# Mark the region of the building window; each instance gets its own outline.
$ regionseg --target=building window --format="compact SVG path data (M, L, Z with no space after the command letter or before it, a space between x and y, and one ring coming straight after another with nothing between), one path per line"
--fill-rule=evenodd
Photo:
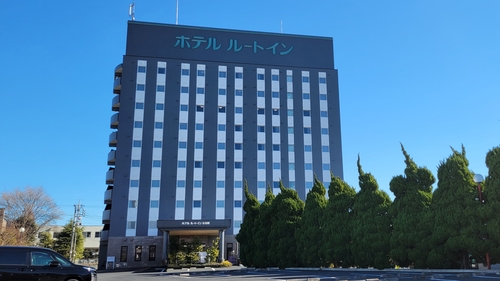
M194 188L202 188L202 181L200 180L194 180L193 184Z
M289 170L295 170L295 163L289 163Z
M218 161L217 164L217 168L219 168L223 169L225 166L225 162L221 161Z
M187 143L185 142L179 142L179 148L187 148Z
M289 183L289 187L292 189L295 189L295 181L290 181Z
M311 128L307 127L305 127L304 130L304 134L311 134Z
M271 77L272 81L279 81L279 75L273 74Z
M136 102L135 107L135 109L144 109L144 103L140 102Z
M287 75L287 82L293 82L293 79L291 75Z
M264 189L266 187L265 182L266 181L258 181L258 188L263 188Z
M201 208L201 201L199 200L194 200L193 203L193 207L196 208Z
M242 143L235 143L235 150L242 150Z
M326 78L324 77L320 77L319 79L319 83L322 84L326 84Z
M162 141L154 141L153 143L153 147L156 148L161 148L162 146Z
M131 165L133 167L140 167L140 160L132 160Z
M134 140L133 143L133 147L141 147L142 141L140 140Z
M327 100L327 95L325 94L320 94L320 100Z
M182 160L178 161L178 168L186 168L186 161L180 161Z
M224 188L225 186L225 182L223 181L217 181L216 184L217 188Z
M137 208L137 201L135 200L129 200L128 203L128 208Z
M242 125L235 125L235 131L237 132L241 132L242 130Z
M143 128L143 122L141 121L135 121L134 124L134 128Z
M179 125L179 129L182 130L187 130L187 125L188 127L187 123L180 123Z
M120 257L120 262L127 262L127 258L128 246L121 246Z
M178 180L177 183L177 187L180 188L185 188L185 181L183 180Z
M279 115L279 109L273 109L273 115Z
M188 111L188 105L181 104L180 107L180 111Z
M160 187L160 180L152 180L151 186L154 188L156 188Z
M293 110L289 110L291 109L287 110L287 116L293 116Z
M218 112L221 113L225 113L226 111L226 107L224 106L219 106Z
M236 162L234 163L235 165L235 169L242 169L242 162Z
M196 90L197 94L204 94L205 93L205 89L203 88L197 88Z
M217 146L218 149L224 150L225 148L225 143L218 143Z
M181 93L186 93L186 95L189 91L189 88L187 87L181 87Z
M275 133L279 133L280 131L280 127L274 126L272 128L272 132Z
M153 160L152 166L155 167L161 167L161 160Z
M257 128L257 132L265 132L265 126L258 126Z
M278 181L273 181L273 188L278 189L276 188L280 188L280 182Z
M257 91L257 96L260 97L265 97L265 92L263 91Z
M312 152L312 146L310 145L304 145L304 151L307 152Z
M280 151L280 145L278 144L273 144L273 151Z
M279 98L279 92L273 91L272 94L272 98Z
M323 166L323 170L330 170L330 165L328 163L324 163Z
M130 183L130 187L139 187L139 181L137 180L131 180Z
M309 100L310 98L310 94L308 93L303 93L303 99L305 100Z
M163 85L157 85L157 92L165 92L165 86Z
M195 142L195 149L203 149L203 142Z
M321 130L321 134L326 135L328 135L328 129L326 128L322 128Z
M101 237L101 232L97 231L96 230L94 237L97 238Z
M177 200L176 203L176 207L179 208L184 208L184 201L182 200Z
M205 70L198 70L197 72L197 76L199 76L204 77L205 75Z
M235 202L234 200L234 207L237 208L241 208L242 206L242 202L240 200L236 200Z
M148 260L151 261L155 261L156 257L156 245L150 245L149 248L149 256Z
M302 82L307 83L309 83L309 77L305 76L302 77Z
M235 96L242 96L243 95L243 91L241 90L237 90L239 89L235 90Z
M308 117L310 116L310 111L308 110L304 110L303 112L303 116Z
M181 75L189 75L189 69L182 69L181 71Z
M235 74L235 78L240 79L244 78L243 77L243 73L241 72L236 72Z
M234 184L234 188L242 188L243 183L241 182L243 181L235 181Z
M197 112L203 112L204 110L204 106L202 105L197 105Z
M305 163L305 170L312 170L312 163Z
M82 233L85 239L86 238L91 238L91 232L82 232Z
M235 220L234 223L234 228L241 228L241 225L242 221L240 220Z
M226 125L224 124L218 124L218 131L225 131L226 127Z
M216 207L219 208L224 208L224 201L222 200L217 200L216 203Z
M127 224L127 229L135 229L136 227L136 222L134 221L128 221Z
M327 111L320 111L320 116L323 117L328 117L328 115Z
M204 128L203 124L199 123L198 123L196 124L195 125L195 129L198 130L203 130L203 126Z
M226 89L219 89L218 92L219 95L226 95Z
M291 92L287 92L287 99L293 99L293 93Z
M166 68L163 67L159 67L158 70L158 74L165 74L166 72Z
M322 146L322 152L329 152L329 146Z
M259 151L264 151L265 149L265 144L258 144L257 146L259 147L257 147Z
M257 74L257 80L264 80L265 78L264 74Z
M156 106L156 110L164 110L164 104L162 103L157 103Z
M201 161L195 161L194 166L196 168L202 168L203 166L203 162Z
M273 169L276 169L274 170L279 169L280 169L280 163L279 162L275 162L274 164L273 162Z
M294 152L294 145L289 145L288 148L289 153L290 152Z
M257 168L260 169L265 169L265 162L258 162Z
M163 129L163 122L155 122L155 129Z
M137 84L137 91L144 91L145 89L145 85L143 84Z
M265 113L264 108L258 108L257 110L257 114L262 115L266 114Z
M243 108L241 107L235 107L235 113L238 114L242 114Z
M135 246L134 262L135 261L141 261L142 255L142 246L140 245L139 245Z
M157 200L151 200L150 203L150 208L158 208L159 206L159 201Z
M138 72L141 73L145 73L146 71L146 67L144 66L138 66Z
M222 78L226 78L227 73L223 71L220 71L219 73L219 77Z
M294 134L294 127L288 127L288 134Z

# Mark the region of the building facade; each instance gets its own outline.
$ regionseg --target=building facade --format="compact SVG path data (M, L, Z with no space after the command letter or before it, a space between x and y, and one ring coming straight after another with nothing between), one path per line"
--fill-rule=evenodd
M243 221L244 184L262 202L268 186L278 194L280 180L287 187L294 188L303 200L312 187L315 175L327 185L331 180L331 174L343 178L338 82L338 74L334 66L332 38L217 29L128 21L126 53L121 64L116 67L113 91L112 110L116 112L111 116L108 162L110 167L106 175L105 209L103 213L104 228L101 236L100 265L110 261L120 266L159 265L166 260L170 237L177 236L187 238L197 236L208 246L214 238L220 237L220 259L228 259L229 255L239 255L235 237Z

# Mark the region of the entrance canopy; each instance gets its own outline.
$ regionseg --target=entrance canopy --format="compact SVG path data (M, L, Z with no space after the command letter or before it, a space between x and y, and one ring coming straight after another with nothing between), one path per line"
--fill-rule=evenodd
M163 232L167 232L168 230L170 236L197 235L212 235L216 236L219 235L220 231L224 231L231 227L231 222L230 218L225 220L158 220L157 225L158 229Z

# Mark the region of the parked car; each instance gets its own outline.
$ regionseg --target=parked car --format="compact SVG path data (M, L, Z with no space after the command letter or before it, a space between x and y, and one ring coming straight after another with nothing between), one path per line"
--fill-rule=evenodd
M38 247L12 246L0 246L0 281L8 280L11 281L30 281L34 280L47 281L97 281L97 276L95 268L74 264L61 255L49 249Z

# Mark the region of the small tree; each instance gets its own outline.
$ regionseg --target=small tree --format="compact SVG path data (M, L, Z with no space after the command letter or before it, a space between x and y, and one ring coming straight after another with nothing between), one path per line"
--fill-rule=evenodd
M256 197L249 191L248 186L245 180L244 190L245 198L245 202L243 206L245 213L244 219L239 232L236 236L237 241L240 243L240 257L242 263L248 266L255 266L256 254L257 250L255 244L254 233L253 233L259 212L260 205Z
M83 258L84 244L83 228L79 226L74 226L73 220L70 220L64 227L62 231L59 235L57 239L54 243L54 250L59 253L65 256L71 260L77 260ZM73 230L73 226L75 231L75 239L76 239L73 257L71 257L71 242Z
M54 240L50 232L42 232L41 234L40 232L40 237L38 245L45 248L53 248L54 246Z
M219 242L220 238L218 237L214 240L212 240L212 245L206 248L208 262L211 263L217 260L217 259L219 255Z

